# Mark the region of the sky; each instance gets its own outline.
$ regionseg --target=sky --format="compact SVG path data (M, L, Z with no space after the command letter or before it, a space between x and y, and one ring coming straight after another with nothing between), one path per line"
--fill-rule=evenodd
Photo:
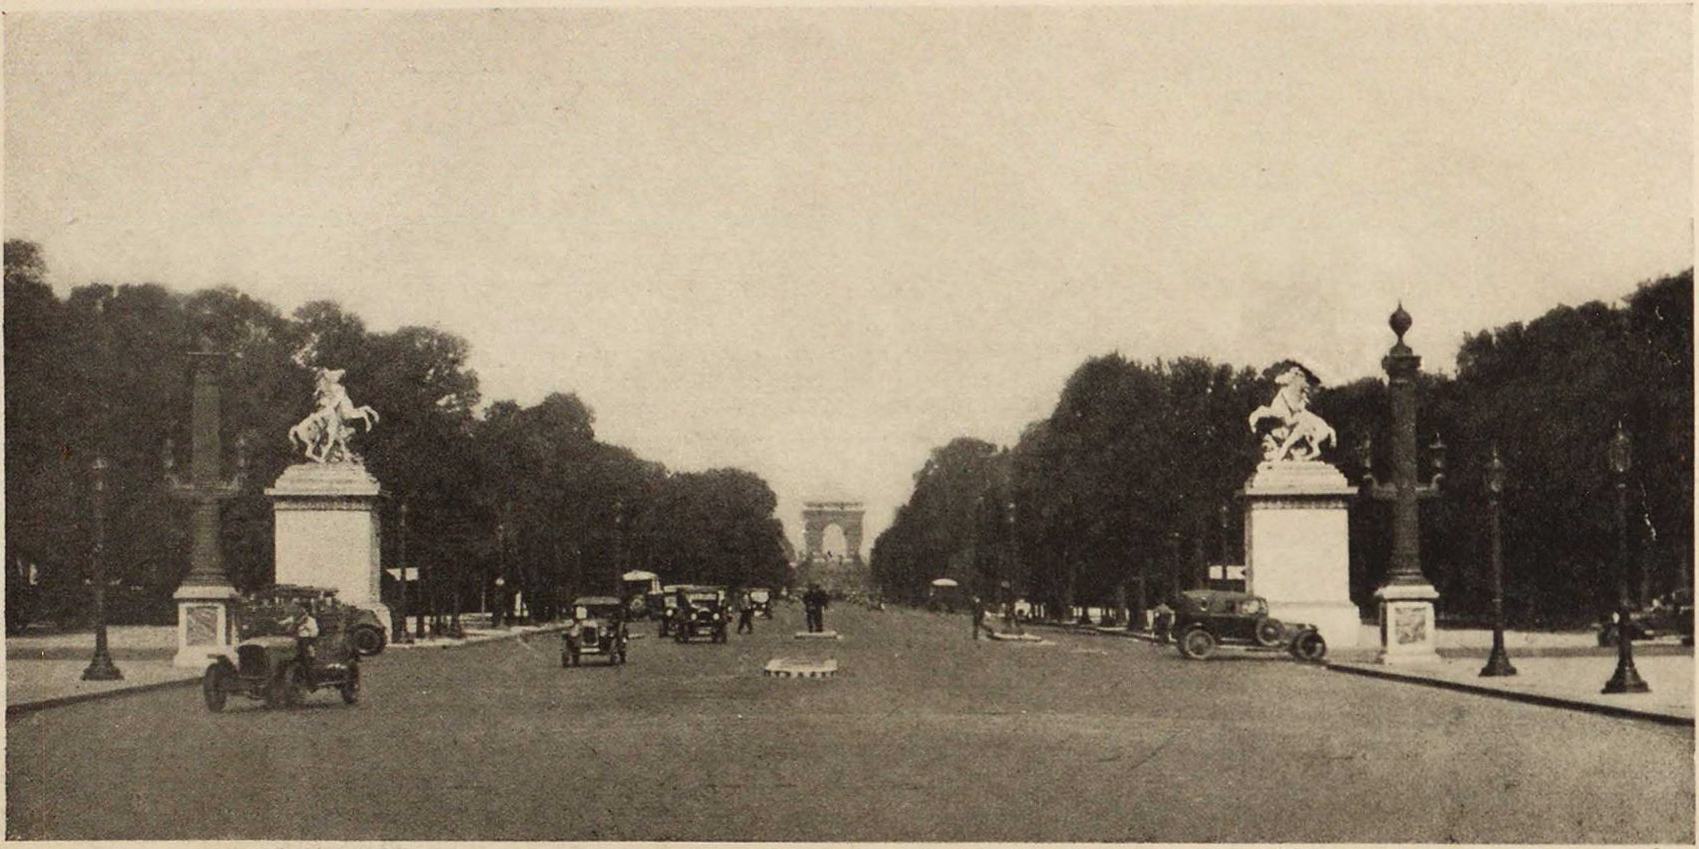
M1064 380L1085 358L1113 351L1144 360L1190 355L1259 368L1295 356L1332 384L1372 375L1392 338L1385 319L1400 300L1416 319L1408 340L1433 369L1449 370L1463 334L1535 317L1557 304L1616 299L1643 281L1693 264L1692 13L1686 6L1169 7L697 9L7 13L4 22L4 234L40 243L58 291L89 282L156 282L182 290L229 284L289 311L307 300L334 298L377 330L434 324L468 338L485 397L534 403L551 391L577 391L595 411L598 436L679 470L746 467L772 483L794 542L804 499L857 497L867 504L867 545L889 522L931 449L965 434L1005 445L1053 408Z

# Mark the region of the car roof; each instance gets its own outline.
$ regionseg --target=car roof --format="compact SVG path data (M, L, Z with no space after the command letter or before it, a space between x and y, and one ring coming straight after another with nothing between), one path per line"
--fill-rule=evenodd
M622 605L619 599L607 596L583 596L574 600L573 605Z

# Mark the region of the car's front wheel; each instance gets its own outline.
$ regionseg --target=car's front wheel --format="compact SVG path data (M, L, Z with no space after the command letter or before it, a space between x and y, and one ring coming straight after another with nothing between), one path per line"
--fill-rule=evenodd
M203 678L203 697L206 707L213 712L221 712L227 703L227 671L220 664L212 664L207 670Z
M340 686L339 690L341 697L345 704L352 705L358 701L360 693L360 670L357 663L350 666L348 679Z
M1194 660L1200 660L1208 658L1215 650L1217 642L1214 636L1208 631L1202 628L1194 628L1183 634L1179 642L1179 649L1184 657Z

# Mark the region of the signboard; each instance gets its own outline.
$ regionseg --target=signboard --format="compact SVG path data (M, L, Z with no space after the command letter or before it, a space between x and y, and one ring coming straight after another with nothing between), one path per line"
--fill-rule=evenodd
M1246 581L1246 567L1242 565L1210 565L1209 570L1209 579L1220 581Z
M418 567L405 567L405 580L409 582L413 582L418 580ZM402 580L401 573L403 570L394 568L384 569L389 577L395 580Z

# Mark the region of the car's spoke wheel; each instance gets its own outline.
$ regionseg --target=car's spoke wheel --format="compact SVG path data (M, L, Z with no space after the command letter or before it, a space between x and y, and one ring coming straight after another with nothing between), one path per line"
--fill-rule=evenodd
M220 712L225 707L227 700L226 677L225 672L221 666L213 665L208 668L203 678L203 697L207 708L213 712Z
M1189 631L1181 637L1180 648L1183 655L1190 659L1201 660L1210 656L1216 648L1216 641L1213 635L1200 627Z
M1272 647L1280 644L1285 632L1285 628L1278 620L1265 617L1256 622L1253 636L1257 643L1264 647Z

